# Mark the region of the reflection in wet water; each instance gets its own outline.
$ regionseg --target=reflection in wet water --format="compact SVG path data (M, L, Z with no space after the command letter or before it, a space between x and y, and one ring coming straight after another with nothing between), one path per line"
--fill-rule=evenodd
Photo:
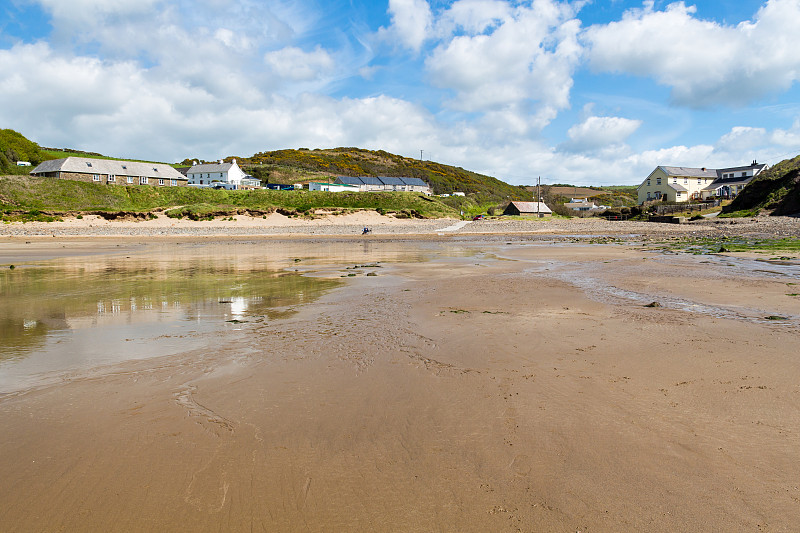
M146 244L123 255L85 256L75 255L34 264L0 269L0 394L59 379L66 373L129 360L177 354L197 349L209 350L209 333L246 327L240 322L258 322L290 316L297 305L315 300L321 293L339 284L347 266L399 262L424 262L431 258L470 257L478 252L469 246L421 241L272 241L232 241Z
M171 354L198 347L201 333L240 322L276 318L291 313L293 306L313 300L323 292L337 285L339 281L301 275L268 268L263 263L249 262L246 267L225 259L183 257L169 260L119 258L66 261L41 266L0 270L0 392L15 388L36 374Z

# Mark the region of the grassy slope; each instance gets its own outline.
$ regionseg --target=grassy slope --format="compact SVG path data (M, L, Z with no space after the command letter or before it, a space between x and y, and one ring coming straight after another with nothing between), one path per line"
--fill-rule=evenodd
M290 183L294 181L305 181L324 180L328 177L339 176L393 176L418 177L431 184L435 194L449 193L456 191L475 194L479 202L518 200L532 200L532 193L521 187L514 186L492 177L435 162L408 158L383 151L373 151L355 148L336 148L328 150L283 150L258 153L249 158L238 158L240 165L253 175L277 183Z
M238 209L270 211L280 207L303 212L317 208L374 209L389 212L412 212L425 217L453 216L457 214L454 209L435 199L412 193L338 193L299 191L244 190L240 191L213 190L188 187L115 186L49 178L38 178L23 176L7 176L0 179L0 210L35 210L52 212L89 211L123 211L142 212L179 206L195 206L196 210L233 212Z
M29 140L19 133L10 129L0 129L0 173L8 173L19 172L19 167L16 166L17 161L28 161L33 165L37 165L43 161L52 158L46 153L35 143Z
M598 193L591 196L590 201L598 205L605 205L613 207L631 207L637 205L636 186L603 186L590 189L586 188L585 191L597 191ZM561 204L568 202L571 198L569 192L576 188L565 186L542 186L542 194L546 201ZM582 191L578 187L577 191Z
M771 210L773 215L792 215L800 213L800 155L792 159L785 160L768 169L750 183L723 211L726 216L747 216L754 215L763 210Z

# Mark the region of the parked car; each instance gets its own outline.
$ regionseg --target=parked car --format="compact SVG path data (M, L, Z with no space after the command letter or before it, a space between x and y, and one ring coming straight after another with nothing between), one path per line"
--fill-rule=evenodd
M484 215L475 215L472 220L475 221L479 220L483 220L484 219Z

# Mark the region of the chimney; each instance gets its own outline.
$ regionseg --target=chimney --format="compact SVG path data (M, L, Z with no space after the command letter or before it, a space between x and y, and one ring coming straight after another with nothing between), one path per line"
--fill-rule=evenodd
M704 167L702 167L701 170L704 171L707 169Z
M194 165L199 165L199 163L196 159L194 162Z
M236 159L234 157L232 160L232 164L236 165L237 163Z
M219 159L219 164L222 164L223 163L223 159Z

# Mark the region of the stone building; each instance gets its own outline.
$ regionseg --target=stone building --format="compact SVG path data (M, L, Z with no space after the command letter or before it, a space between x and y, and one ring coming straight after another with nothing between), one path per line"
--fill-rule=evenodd
M188 178L169 165L161 163L150 163L75 157L66 158L44 161L30 172L31 176L48 177L114 185L186 186Z

